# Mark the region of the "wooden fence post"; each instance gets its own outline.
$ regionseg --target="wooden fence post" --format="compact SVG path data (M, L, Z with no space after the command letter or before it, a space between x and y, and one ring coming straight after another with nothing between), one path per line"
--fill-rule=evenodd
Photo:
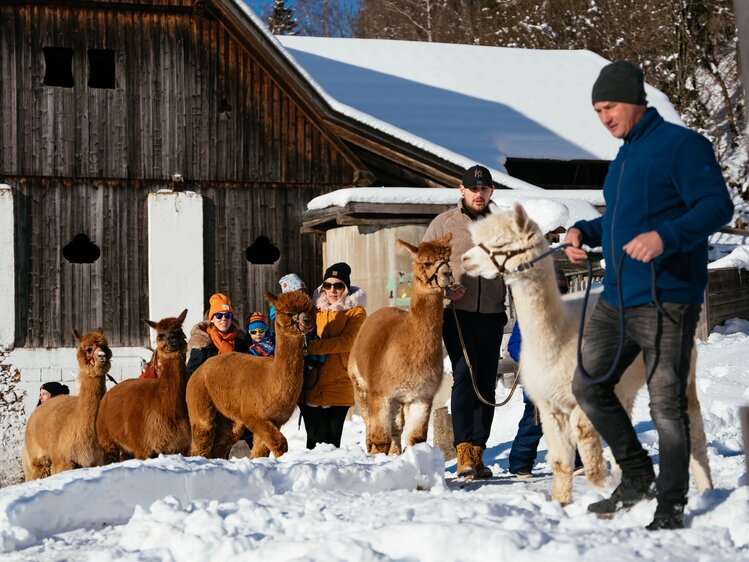
M744 451L745 455L745 460L747 472L749 475L749 406L745 406L740 408L740 415L742 427ZM749 481L747 483L749 486Z
M453 444L454 438L451 416L446 406L434 409L433 416L433 430L434 434L433 439L434 445L441 450L446 462L457 457L457 452Z

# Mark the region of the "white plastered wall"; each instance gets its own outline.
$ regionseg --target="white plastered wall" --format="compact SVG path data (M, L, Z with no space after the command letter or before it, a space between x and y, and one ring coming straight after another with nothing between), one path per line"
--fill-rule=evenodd
M0 183L0 350L8 350L13 348L15 336L15 267L14 234L15 227L13 194L10 186Z
M204 294L203 273L203 205L202 196L193 192L174 192L163 190L148 195L149 263L149 318L154 321L167 317L176 317L187 307L188 313L184 324L185 332L202 319ZM152 344L156 333L151 330Z

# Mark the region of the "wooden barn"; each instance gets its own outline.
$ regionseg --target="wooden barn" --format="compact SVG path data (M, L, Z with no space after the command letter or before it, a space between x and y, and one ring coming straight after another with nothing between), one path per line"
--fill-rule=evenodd
M368 138L361 125L336 114L240 0L7 0L0 7L0 182L10 187L11 196L0 200L12 207L13 225L3 248L13 267L12 290L3 295L2 348L73 346L71 327L86 330L102 325L113 346L142 347L150 342L143 318L175 315L188 306L190 322L198 320L211 293L219 291L229 294L242 314L264 306L263 291L277 289L277 278L293 270L311 282L320 277L322 237L301 234L301 215L309 199L336 188L385 181L397 184L441 185L460 176L456 165L415 164L415 155L381 147L379 138Z

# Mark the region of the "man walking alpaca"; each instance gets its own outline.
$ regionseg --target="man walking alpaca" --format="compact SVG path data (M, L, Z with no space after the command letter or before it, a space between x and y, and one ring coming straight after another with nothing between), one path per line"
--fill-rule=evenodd
M488 213L494 188L489 170L482 166L473 166L466 171L459 189L462 197L456 207L440 214L430 224L422 240L431 241L452 233L450 266L457 283L446 291L446 297L453 302L466 347L476 378L477 387L486 401L494 402L496 378L503 329L507 321L505 310L505 287L501 276L491 280L462 274L462 255L473 246L468 226ZM464 358L454 314L450 307L444 310L443 338L453 369L453 385L451 395L451 407L455 444L458 455L457 476L485 478L493 476L491 470L483 464L483 455L490 432L495 409L482 403L474 391L467 363Z
M622 471L622 480L610 497L587 506L593 514L610 514L656 495L657 509L649 530L682 528L689 481L688 469L690 445L686 390L695 331L707 281L707 237L732 219L733 207L711 145L704 137L686 128L665 122L655 108L647 108L642 70L627 62L617 61L603 68L592 89L592 102L602 124L615 137L624 141L604 180L605 214L596 220L577 222L568 232L564 241L573 245L565 250L573 264L587 258L580 245L602 246L606 267L604 290L586 326L582 366L591 374L592 383L581 373L580 364L573 380L573 393L583 409L609 446ZM647 367L651 415L659 437L660 472L653 491L654 471L651 459L641 445L630 420L614 393L615 384L641 350ZM618 367L605 382L595 381L610 369L619 339L618 308L625 308L624 345ZM622 303L618 298L617 274L621 275ZM621 271L617 271L621 254L626 252ZM657 298L666 314L661 312L652 297ZM651 263L656 275L651 288Z

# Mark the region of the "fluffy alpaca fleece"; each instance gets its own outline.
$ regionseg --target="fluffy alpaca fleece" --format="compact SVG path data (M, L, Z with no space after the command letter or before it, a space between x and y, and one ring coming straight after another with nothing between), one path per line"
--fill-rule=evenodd
M192 431L191 454L214 458L225 458L245 427L254 433L252 457L267 456L271 451L277 457L288 451L288 443L279 429L292 415L301 392L304 370L304 334L313 329L314 308L309 297L301 292L288 292L276 297L266 292L265 299L276 308L276 353L274 357L261 357L235 352L225 353L209 359L194 372L187 385L187 403Z
M571 381L577 367L577 342L582 295L568 295L563 299L557 290L551 257L546 257L526 271L507 274L505 278L512 290L516 310L523 334L520 368L525 389L538 408L549 449L548 458L554 473L551 496L564 505L572 501L572 472L576 444L583 461L588 479L598 486L604 481L606 470L600 438L587 417L578 406L571 390ZM547 250L548 246L538 226L530 220L522 207L516 204L514 211L490 215L470 228L476 246L464 255L464 268L471 275L494 277L500 273L486 251L478 246L481 242L489 251L528 250L506 260L505 267L512 271ZM712 487L707 457L704 427L695 385L695 354L694 351L687 391L689 406L691 445L691 469L700 490ZM629 414L637 393L646 383L646 372L641 355L624 374L616 389L617 395Z
M417 247L398 239L396 248L411 255L414 285L409 312L393 307L379 309L365 320L353 345L349 360L349 374L354 385L366 428L367 452L399 454L401 450L401 436L405 427L407 446L426 441L432 402L441 382L443 370L442 343L443 305L444 289L455 282L449 264L451 249L449 235L442 239L422 243Z
M103 332L100 328L83 336L74 330L74 334L79 341L77 359L80 368L78 378L79 396L62 395L54 397L37 407L31 416L27 425L22 457L23 468L26 480L38 479L70 469L100 465L103 459L102 451L99 447L96 434L96 419L100 401L105 392L105 377L110 368L112 355Z
M141 460L160 454L188 453L190 445L190 428L185 398L187 375L185 362L186 336L181 327L188 310L184 310L179 317L164 318L157 323L148 320L144 321L157 331L157 345L152 361L159 378L130 379L122 382L110 390L101 402L97 425L97 434L107 463L134 457Z

